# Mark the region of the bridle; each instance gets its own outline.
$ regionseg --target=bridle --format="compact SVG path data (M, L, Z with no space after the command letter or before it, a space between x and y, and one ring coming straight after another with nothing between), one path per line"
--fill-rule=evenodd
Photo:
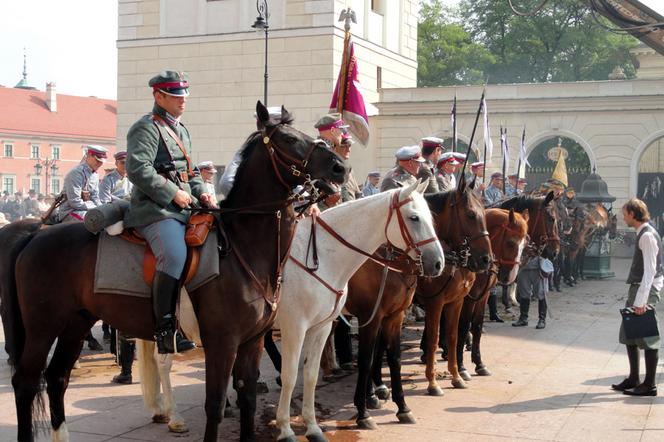
M544 212L548 209L543 205L537 212L533 226L535 231L542 220L543 224L543 229L544 233L539 238L539 245L530 238L532 238L529 234L529 240L526 248L529 256L541 256L548 244L551 242L560 244L560 238L555 231L555 221L553 225L551 237L547 234L548 226L546 220L542 218L542 212Z
M507 232L519 235L520 231L510 227L510 223L511 222L507 221L501 224L496 232L489 237L492 242L499 235L501 235L501 240L500 244L504 245L507 239ZM500 266L501 265L518 265L521 263L515 259L511 260L507 259L500 257L502 258L496 259L494 258L493 262ZM527 233L525 238L529 240Z
M396 215L401 235L406 247L404 253L393 259L381 257L375 252L371 254L350 243L335 231L332 227L319 217L311 217L310 245L313 244L313 268L305 264L308 260L308 248L304 263L289 254L289 258L299 267L307 272L325 287L336 295L335 305L332 311L332 316L337 309L340 299L344 293L343 289L336 289L316 273L319 265L316 247L316 225L318 225L330 235L346 247L392 270L400 272L401 268L396 261L413 260L421 276L424 272L421 247L439 239L435 236L416 242L410 233L401 212L403 206L413 201L412 195L399 202L400 190L391 197L388 214L384 229L387 239L387 233L392 217ZM412 251L417 256L413 259L407 254ZM388 238L388 246L395 248L396 247ZM326 322L329 317L320 322Z

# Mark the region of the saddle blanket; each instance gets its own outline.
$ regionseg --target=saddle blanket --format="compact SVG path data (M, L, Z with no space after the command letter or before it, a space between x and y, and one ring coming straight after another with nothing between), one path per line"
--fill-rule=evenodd
M146 246L132 243L117 236L110 236L104 231L99 234L99 238L94 283L94 293L108 293L151 298L151 287L144 282L143 275L143 260ZM192 292L219 275L219 256L217 246L217 234L214 230L209 232L207 239L200 251L200 262L195 275L186 286L187 292Z

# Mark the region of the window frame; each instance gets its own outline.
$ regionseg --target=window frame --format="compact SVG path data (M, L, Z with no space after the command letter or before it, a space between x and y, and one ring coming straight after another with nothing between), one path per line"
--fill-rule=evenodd
M14 143L12 142L3 142L3 157L8 158L12 158L14 157L13 152L14 154ZM7 151L9 147L10 151L10 155L7 155Z
M60 160L61 150L61 145L57 144L53 144L52 146L51 144L51 159L58 160ZM57 151L57 156L56 154Z
M39 144L31 143L30 146L30 159L40 159L40 146ZM37 155L35 157L35 150L36 148L36 153Z

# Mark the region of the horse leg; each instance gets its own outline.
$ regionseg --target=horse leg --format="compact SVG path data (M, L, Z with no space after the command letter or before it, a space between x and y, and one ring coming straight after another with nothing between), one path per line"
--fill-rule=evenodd
M438 396L443 396L443 391L439 386L436 379L436 363L435 358L439 335L439 326L442 309L443 307L442 300L435 299L426 305L425 328L426 343L425 344L426 376L428 383L427 391L429 395Z
M485 298L483 296L476 304L470 324L470 331L472 335L471 361L475 364L475 374L482 376L490 376L491 372L486 367L482 361L480 347L484 317L484 313L486 305Z
M456 388L466 388L465 382L464 382L459 373L457 365L457 354L455 350L457 346L458 341L465 341L465 339L459 339L458 332L458 325L460 312L463 304L463 298L447 305L444 310L445 320L445 324L446 340L448 348L453 350L448 352L448 370L452 377L452 385Z
M235 375L240 413L240 441L251 441L255 440L256 387L258 379L260 375L260 361L263 350L263 335L261 335L241 345L238 350L237 359L235 365Z
M468 300L464 300L461 311L458 323L458 339L456 347L457 367L460 375L463 380L470 381L471 377L463 363L463 356L466 339L465 337L468 335L470 327L470 321L474 308L477 308L475 303Z
M380 332L380 325L378 320L374 320L364 328L360 329L359 337L358 360L358 375L354 399L354 403L358 411L358 415L356 421L359 428L372 430L377 429L377 426L371 417L367 409L367 393L371 385L370 380L371 365L374 357L374 352L377 338Z
M170 354L161 355L153 352L156 359L159 379L161 383L164 412L168 420L168 428L170 432L177 433L184 433L189 431L189 430L183 418L177 412L170 375L174 355Z
M304 367L303 369L304 385L302 411L302 416L307 428L305 436L311 442L325 442L327 439L318 425L316 421L315 410L315 390L318 378L319 369L321 356L325 342L330 333L331 324L326 324L314 329L310 329L307 333L304 345Z
M297 440L290 424L290 417L292 393L297 380L298 366L303 343L306 332L300 325L294 323L294 321L282 321L281 328L282 361L281 380L282 383L279 402L276 417L276 424L280 432L278 437L278 441L296 442ZM329 335L331 323L326 332Z
M206 397L205 402L206 424L204 439L205 442L213 442L217 441L218 433L218 425L221 423L224 409L226 405L227 389L235 361L238 347L228 344L222 347L221 343L215 343L207 342L205 359L206 381ZM209 333L202 332L206 335Z
M80 354L83 344L83 337L92 325L92 321L79 317L71 321L63 333L59 336L54 353L44 375L47 385L47 391L51 416L52 438L53 442L68 441L69 435L65 421L64 395L68 385L71 371Z
M320 367L323 371L323 380L327 382L335 382L337 374L341 374L341 370L337 362L335 353L336 353L334 346L334 329L336 326L336 321L333 321L331 326L330 333L325 342Z
M390 398L391 392L389 388L383 383L382 374L383 354L384 356L386 349L385 335L381 331L374 354L374 358L372 363L371 376L375 390L374 392L378 399L382 400L386 400Z
M42 391L41 376L51 347L56 337L55 335L39 339L26 333L26 340L12 380L12 384L14 391L17 416L17 442L30 442L34 441L33 430L33 407L38 416L45 413L44 406L41 396ZM35 404L35 397L39 396ZM82 335L81 337L81 348L82 346Z
M405 401L401 373L401 330L405 311L400 311L383 320L383 328L382 335L387 347L387 360L390 371L390 375L392 390L392 400L398 406L398 411L396 415L400 423L405 423L414 424L416 421Z

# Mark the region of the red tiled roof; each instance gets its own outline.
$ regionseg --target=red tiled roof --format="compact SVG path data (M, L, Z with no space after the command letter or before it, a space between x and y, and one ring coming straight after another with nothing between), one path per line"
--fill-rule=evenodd
M45 135L66 138L74 137L91 138L108 138L114 140L116 136L117 102L113 100L56 94L57 112L51 112L45 103L46 95L45 91L0 87L0 104L2 108L0 115L0 132L11 134Z

